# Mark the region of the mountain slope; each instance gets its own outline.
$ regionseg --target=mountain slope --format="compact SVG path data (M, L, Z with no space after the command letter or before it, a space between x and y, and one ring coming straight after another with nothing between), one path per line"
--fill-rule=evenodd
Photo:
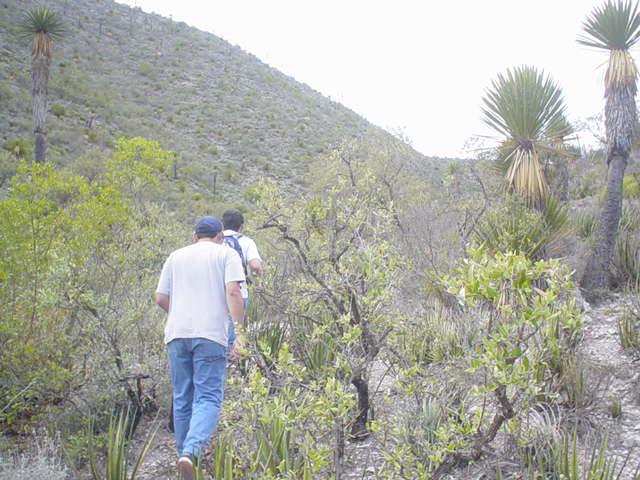
M211 188L215 172L219 190L228 191L262 174L292 184L303 183L309 160L350 138L371 134L392 137L348 109L261 62L253 56L211 34L107 0L47 0L46 4L61 14L68 30L65 39L55 44L49 93L52 108L48 118L49 158L62 163L95 147L109 147L119 135L139 135L158 140L163 147L178 152L178 176L202 188ZM16 25L25 11L37 2L30 0L0 0L0 143L21 137L31 139L29 56L29 42L18 37ZM411 162L431 172L433 164L417 152Z

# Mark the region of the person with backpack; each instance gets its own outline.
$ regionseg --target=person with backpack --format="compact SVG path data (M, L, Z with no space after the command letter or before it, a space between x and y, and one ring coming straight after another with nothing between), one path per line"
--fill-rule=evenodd
M236 209L229 209L224 212L222 216L222 220L224 227L223 235L224 243L236 251L240 257L242 262L245 274L247 280L240 285L245 311L249 300L249 292L247 284L251 282L252 275L260 275L262 272L262 261L255 242L250 238L241 232L244 225L244 218L242 213ZM233 344L235 337L234 323L229 319L228 321L230 357L233 359L237 358L238 352Z
M223 245L222 223L216 217L204 216L196 222L193 235L194 243L172 252L164 263L155 295L156 302L168 315L164 332L164 340L167 347L173 393L172 405L174 414L171 423L174 429L178 457L177 466L181 480L192 480L194 472L194 464L202 453L215 429L219 416L224 389L224 381L228 352L228 318L232 319L238 332L242 331L244 318L243 303L240 286L245 280L242 263L238 255ZM234 348L242 349L243 337L239 334L234 343Z

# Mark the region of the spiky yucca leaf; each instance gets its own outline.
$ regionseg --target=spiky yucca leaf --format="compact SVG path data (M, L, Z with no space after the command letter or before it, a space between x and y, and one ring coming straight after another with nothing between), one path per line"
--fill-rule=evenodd
M547 130L546 135L555 147L557 145L561 145L564 150L564 142L566 138L574 132L574 128L568 120L564 115L554 117Z
M484 104L483 112L486 123L506 137L524 147L541 140L546 137L557 136L552 130L562 124L559 118L564 116L565 107L561 89L553 81L542 72L533 67L525 66L510 69L504 74L499 74L483 100Z
M608 0L603 6L595 8L583 23L583 27L586 35L579 38L578 42L587 46L610 51L610 58L605 78L606 94L613 88L626 87L632 88L632 94L635 95L638 72L634 61L628 51L640 39L640 14L637 3L620 0Z
M28 11L19 26L19 31L22 36L32 39L32 55L43 55L47 57L51 57L51 51L52 41L62 38L65 32L64 24L56 12L44 6L37 6Z
M578 42L584 45L605 50L628 50L640 39L640 16L638 10L638 5L629 1L617 0L607 0L603 6L596 7L582 24L586 35L579 38Z
M486 123L506 138L501 147L501 154L507 166L506 179L508 186L535 204L542 204L550 189L538 156L541 151L561 152L557 139L562 138L568 133L563 96L558 86L542 72L533 67L524 66L510 69L504 74L499 74L484 98L483 114Z

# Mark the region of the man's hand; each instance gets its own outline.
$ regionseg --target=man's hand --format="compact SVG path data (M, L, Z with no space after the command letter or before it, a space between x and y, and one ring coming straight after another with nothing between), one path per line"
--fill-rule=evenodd
M236 333L236 337L230 351L230 359L235 362L239 360L241 356L246 355L246 343L245 336L244 332L238 331Z

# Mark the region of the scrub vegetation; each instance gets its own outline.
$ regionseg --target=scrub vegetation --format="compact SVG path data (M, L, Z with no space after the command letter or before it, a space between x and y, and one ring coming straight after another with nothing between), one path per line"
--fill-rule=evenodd
M585 19L583 32L575 32L583 44L612 52L604 84L606 141L600 149L582 150L572 145L564 95L551 74L535 66L513 66L487 86L480 115L500 134L499 143L469 159L430 159L351 112L212 35L114 3L83 0L52 0L43 7L29 1L0 0L0 137L0 478L166 479L175 477L173 438L167 428L170 397L163 332L164 316L152 300L161 265L169 252L190 242L194 218L239 207L266 263L263 275L254 281L246 317L247 353L229 367L223 409L213 442L198 463L198 478L235 479L632 479L640 479L640 400L637 392L640 379L640 197L635 99L637 71L630 49L640 36L640 13L634 2L606 0Z

